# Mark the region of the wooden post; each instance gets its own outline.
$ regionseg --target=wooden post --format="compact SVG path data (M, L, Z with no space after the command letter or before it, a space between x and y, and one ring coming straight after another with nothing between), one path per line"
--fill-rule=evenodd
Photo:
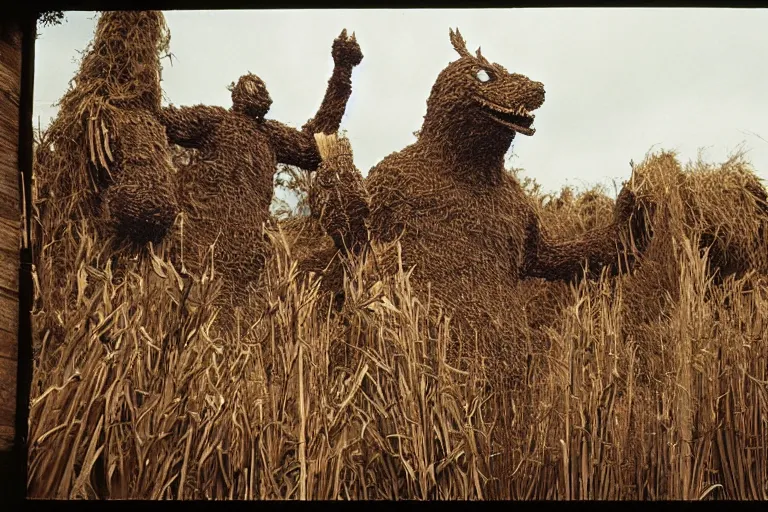
M12 451L15 434L15 419L19 307L18 299L21 238L22 229L18 158L19 154L19 106L21 86L22 34L17 20L6 20L0 30L0 107L0 452L6 453Z
M34 47L36 15L29 13L22 15L8 15L0 21L0 485L6 498L24 498L26 494L26 444L29 396L31 377L31 255L28 242L30 206L28 192L31 182L32 158L32 96Z

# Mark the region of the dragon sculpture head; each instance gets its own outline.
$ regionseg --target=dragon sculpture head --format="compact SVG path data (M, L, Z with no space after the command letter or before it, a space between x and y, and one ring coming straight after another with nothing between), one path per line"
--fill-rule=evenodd
M427 112L420 136L445 138L450 134L456 134L475 144L479 139L495 142L506 152L516 132L529 136L535 133L533 111L541 107L545 99L544 85L521 74L508 72L502 65L488 61L479 48L474 56L467 50L465 41L458 30L450 30L450 41L461 58L452 62L439 74L427 102Z

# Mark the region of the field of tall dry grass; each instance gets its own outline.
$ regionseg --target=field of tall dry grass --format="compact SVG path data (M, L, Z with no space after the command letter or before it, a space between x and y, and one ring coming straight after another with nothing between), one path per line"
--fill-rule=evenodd
M87 220L69 221L63 215L65 198L35 200L36 361L30 414L29 495L45 498L234 499L767 499L768 491L768 287L754 271L714 280L699 242L706 235L726 249L759 262L764 240L736 246L738 235L719 237L722 231L757 237L759 220L748 207L739 215L724 209L720 229L711 234L713 205L723 196L734 209L743 195L708 194L693 177L714 176L721 188L748 166L737 159L717 167L699 162L679 170L672 154L651 155L636 169L638 197L656 199L658 223L648 263L628 276L570 285L525 280L516 292L531 298L520 323L545 332L550 342L547 372L532 372L524 389L509 393L490 384L480 351L458 369L446 362L446 348L453 343L471 344L471 339L456 339L448 313L428 297L413 295L407 271L380 279L370 258L353 262L344 284L346 301L339 312L322 299L317 279L300 279L290 231L272 229L275 252L265 274L264 307L243 310L233 326L221 329L212 300L217 292L217 274L210 264L198 281L180 275L168 259L166 246L150 247L140 258L112 249ZM551 231L574 234L609 219L612 200L597 190L546 199L536 187L527 187ZM57 271L56 258L65 258L66 272ZM548 307L546 326L535 320ZM44 176L37 176L36 191L43 187ZM396 244L375 251L398 251Z

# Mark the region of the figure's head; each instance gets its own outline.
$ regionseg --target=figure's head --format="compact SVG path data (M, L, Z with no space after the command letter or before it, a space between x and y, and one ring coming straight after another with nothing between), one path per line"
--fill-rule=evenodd
M458 30L450 32L451 43L460 56L458 60L450 63L439 75L432 89L428 102L427 118L431 115L437 119L431 121L451 124L455 130L456 126L489 130L493 133L512 137L516 133L532 136L535 131L532 126L535 115L531 113L543 104L545 95L543 83L533 81L523 75L509 72L499 64L489 62L482 56L479 48L474 56L468 52L465 41Z
M231 92L234 111L240 112L257 119L263 119L270 107L272 102L271 98L265 84L258 76L249 73L240 77L237 83L232 83L228 88Z

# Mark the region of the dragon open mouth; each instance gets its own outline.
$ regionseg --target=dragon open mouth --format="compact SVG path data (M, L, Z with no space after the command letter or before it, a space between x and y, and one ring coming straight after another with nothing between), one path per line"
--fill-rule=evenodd
M514 108L505 108L478 97L477 100L481 105L484 112L490 117L500 124L516 132L530 136L535 133L535 129L531 127L535 118L533 114L526 110L524 105Z

